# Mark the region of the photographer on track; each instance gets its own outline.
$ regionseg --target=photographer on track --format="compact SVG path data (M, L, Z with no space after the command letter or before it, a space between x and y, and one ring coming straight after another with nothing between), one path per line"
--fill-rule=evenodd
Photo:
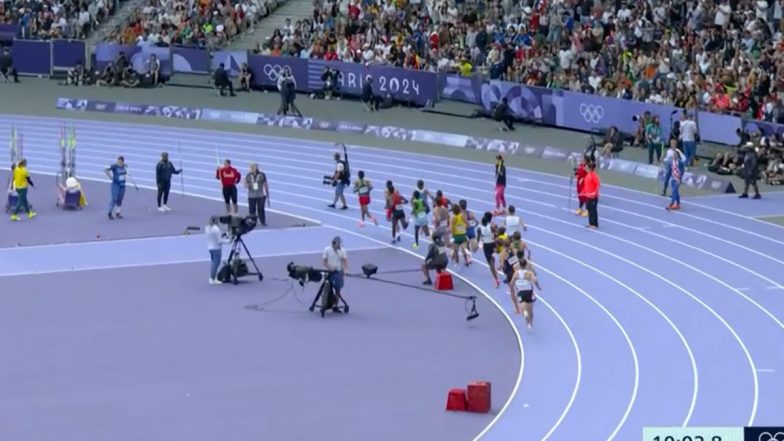
M334 292L335 298L333 304L333 311L338 312L337 308L338 302L341 298L341 291L344 285L344 278L348 268L347 252L342 247L342 240L339 236L335 236L330 245L325 248L322 257L322 264L328 273L327 278ZM329 303L329 299L326 301Z
M341 154L337 152L333 155L336 163L334 174L330 177L324 177L329 179L325 179L325 183L331 181L331 185L335 186L335 197L333 203L327 206L335 209L339 200L342 204L341 210L345 210L348 208L344 194L344 190L346 186L350 185L350 178L349 165L347 160L342 159Z
M221 97L225 96L225 89L229 89L229 95L233 97L236 96L231 80L229 78L229 74L225 67L224 63L221 63L214 73L214 85L218 92Z

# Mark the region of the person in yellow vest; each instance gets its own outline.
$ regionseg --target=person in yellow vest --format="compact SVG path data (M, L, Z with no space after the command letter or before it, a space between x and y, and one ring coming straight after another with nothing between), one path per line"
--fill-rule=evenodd
M463 211L457 203L452 206L452 211L453 215L450 223L453 243L453 262L459 262L459 255L461 250L463 254L465 266L469 266L472 262L471 255L468 246L468 235L467 237L468 224Z
M33 212L28 201L27 195L29 186L34 187L34 185L29 175L27 168L27 163L25 159L22 159L13 170L13 189L17 194L17 202L15 207L11 216L11 221L19 221L20 219L18 215L23 208L27 212L28 218L33 219L37 214Z

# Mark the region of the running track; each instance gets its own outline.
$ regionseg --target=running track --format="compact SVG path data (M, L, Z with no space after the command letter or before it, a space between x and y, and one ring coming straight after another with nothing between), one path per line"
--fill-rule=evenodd
M520 208L529 227L527 236L544 290L537 305L535 332L525 331L522 317L512 316L523 343L522 365L508 367L520 371L517 392L484 434L486 440L638 439L643 426L730 426L782 424L784 412L784 252L784 228L730 212L685 200L682 213L666 213L663 198L616 187L604 186L600 208L601 231L590 231L567 208L570 182L567 178L510 168L507 201ZM154 165L161 151L167 150L177 164L177 141L181 142L187 193L212 199L219 195L214 175L217 146L222 158L229 157L244 172L250 162L259 162L270 180L273 208L388 244L391 238L387 223L358 230L356 203L351 197L352 211L327 210L333 188L320 185L322 175L332 172L331 154L336 148L329 143L265 136L167 128L158 126L78 121L78 173L82 178L105 180L102 169L123 153L138 184L154 186ZM349 145L352 173L363 170L379 189L388 178L409 195L417 179L424 179L431 191L442 189L451 200L467 199L469 208L481 213L492 208L493 166L446 158ZM7 116L0 124L0 133L10 133L11 123L24 132L25 152L33 172L54 173L59 169L58 137L62 120ZM486 265L454 269L499 303L511 315L511 304L504 290L494 289ZM382 190L374 192L373 213L383 220ZM404 238L402 247L410 250L411 235ZM424 254L424 248L409 253Z

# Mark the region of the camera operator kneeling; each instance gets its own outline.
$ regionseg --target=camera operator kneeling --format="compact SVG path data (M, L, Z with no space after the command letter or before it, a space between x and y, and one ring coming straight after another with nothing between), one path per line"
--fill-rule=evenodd
M342 239L337 235L332 241L330 246L325 247L322 258L322 263L328 272L327 278L334 291L335 297L333 305L333 312L338 310L337 303L341 296L341 291L344 285L344 277L348 267L347 253L342 247Z
M428 253L424 263L421 267L426 279L423 283L425 285L432 285L432 282L429 271L434 270L439 273L445 270L448 264L447 250L441 235L434 234L432 238L432 242L428 249Z

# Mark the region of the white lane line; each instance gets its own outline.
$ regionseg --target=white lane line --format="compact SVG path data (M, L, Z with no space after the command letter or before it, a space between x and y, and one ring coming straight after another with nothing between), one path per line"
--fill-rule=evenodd
M618 328L626 341L632 356L634 372L633 386L631 396L624 412L620 420L614 429L608 437L608 441L613 440L624 425L636 401L639 388L639 362L636 349L631 339L626 330L614 314L607 309L603 304L590 295L585 291L568 281L556 275L556 277L571 286L586 297L604 312ZM641 296L638 292L609 275L578 260L557 251L551 248L536 244L538 248L548 251L589 269L616 283L634 294ZM696 385L695 392L692 403L696 402ZM690 419L691 410L686 420ZM551 432L544 438L547 439L552 432Z
M140 268L156 266L198 263L208 262L210 258L194 258L190 259L162 260L136 263L113 265L90 265L79 267L32 271L22 271L10 273L6 273L0 270L0 278L9 277L65 273L103 270L107 270L131 268ZM320 255L324 252L322 247L321 249L290 252L259 254L254 253L254 259L259 259L275 257L314 255ZM347 251L374 251L387 249L383 247L374 246L370 247L347 247Z
M131 238L111 239L77 242L65 243L26 245L19 247L8 247L4 248L0 247L0 254L5 250L18 249L31 250L53 248L80 247L100 247L104 246L108 243L118 244L127 243L138 243L164 241L178 241L189 240L190 236L183 234L178 235ZM318 225L307 226L276 228L261 230L256 230L250 233L249 236L273 234L277 232L294 230L300 231L306 228L318 229L322 227ZM56 175L54 173L42 172L37 172L35 174L52 176ZM154 188L147 186L139 185L139 188L153 190ZM238 204L242 206L247 206L247 202ZM276 210L275 214L286 214ZM265 211L269 212L272 210L268 209ZM92 181L94 180L85 178L87 180ZM200 229L203 226L199 225Z
M780 327L784 328L784 324L769 311L761 305L749 297L736 290L735 292L748 301L777 323ZM566 222L558 218L540 214L532 211L531 215L574 226L574 224ZM726 260L714 254L693 246L686 244L680 244L689 247L718 259ZM314 190L312 186L308 186L299 184L287 183L285 185L300 187L309 191L323 191L323 189L318 189ZM747 268L746 270L755 275L762 278L772 284L777 284L766 277ZM646 234L672 241L670 238L647 231L638 230ZM291 194L293 196L308 198L306 196L293 193L287 193L278 189L277 193ZM472 190L468 187L453 184L452 186L464 190ZM714 280L719 281L714 277L708 275L700 270L696 269L694 270ZM650 248L641 246L635 243L634 245L651 252L655 251ZM213 181L202 178L191 178L189 179L207 182ZM616 222L608 219L606 222L611 223L616 223L622 226L628 226L624 223ZM695 268L679 260L674 259L679 263L690 268ZM484 204L486 201L471 198L471 200ZM717 282L731 289L734 289L722 281ZM209 171L201 169L202 174ZM398 186L405 187L409 187L406 184ZM737 265L741 269L746 268ZM744 249L745 247L735 244ZM656 252L657 254L661 255L661 253Z
M735 288L739 291L749 291L752 289L748 287L738 287L740 288Z
M263 143L273 139L288 145L296 145L300 148L321 150L334 147L331 143L297 138L294 134L290 137L282 136L239 133L194 128L176 128L160 124L128 123L109 123L97 120L78 119L68 121L81 126L93 127L93 131L112 137L119 131L137 136L140 129L145 133L174 134L176 138L186 139L195 135L202 140L206 138L220 144L228 132L233 137ZM57 134L63 122L62 118L10 115L6 115L9 124L29 124L35 126L50 124L52 130ZM444 162L452 162L458 164L476 165L476 162L446 156L411 152L396 150L398 157L426 158L437 159L441 167L475 171L467 168L444 164ZM784 226L769 223L754 217L695 203L689 204L735 217L782 229ZM756 236L765 239L769 238L744 229L681 212L682 215ZM517 168L511 169L530 175L541 176L564 182L570 178L561 175ZM649 198L653 197L663 199L654 194L620 186L608 184L604 186L623 192L638 194ZM656 205L631 199L623 196L606 193L605 197L645 206L656 208ZM365 149L373 151L377 155L383 152L389 153L389 149L352 144L347 147L357 150ZM568 185L536 179L536 183L564 188ZM128 127L126 131L122 126Z
M763 368L759 368L758 367L757 372L762 373L775 373L776 371L775 369Z
M703 249L667 236L652 232L646 231L645 233L658 239L671 242L677 245L685 247L705 254L715 259L736 267L753 275L771 284L775 287L780 289L784 289L784 287L773 280L753 270L738 263ZM776 323L779 328L784 329L784 323L770 311L752 298L720 279L689 264L682 260L672 257L668 257L674 262L708 278L734 292L763 313ZM620 238L616 238L632 245L646 250L663 257L667 256L653 249L643 246L636 242L631 242ZM624 227L626 224L612 220L605 220L605 222Z
M667 314L645 296L638 291L624 283L616 278L593 266L586 264L579 260L538 243L531 241L527 241L539 248L545 249L590 268L594 271L604 276L633 294L650 307L671 327L682 343L688 355L691 367L693 380L693 389L690 404L686 415L682 424L684 427L688 425L695 409L699 388L699 372L696 361L691 347L682 332ZM580 244L595 251L602 253L644 272L646 272L656 277L688 295L693 296L691 293L680 286L671 282L652 271L621 256L567 236L536 227L530 227L576 244Z
M491 296L472 281L460 274L450 271L457 277L479 292L497 308L507 320L516 338L521 356L521 360L516 381L510 396L493 419L475 439L477 441L493 427L506 411L516 396L522 381L525 363L525 354L521 336L517 327L512 319L503 307ZM423 259L421 255L402 248L397 248L371 237L332 225L322 225L326 227L331 228L381 244L386 247L398 250L417 257ZM326 215L356 221L355 218L335 213L325 211L289 202L277 202L283 205L291 206L303 210L316 212L322 215ZM576 351L578 360L581 360L579 349L570 328L556 310L542 299L543 303L548 307L565 327L571 338ZM191 196L217 201L222 199L189 192ZM280 212L287 215L303 219L310 219L293 213ZM85 180L106 182L102 179L80 177ZM579 385L579 376L578 382L573 391L572 397L576 396ZM140 188L155 189L150 186L139 185ZM391 230L387 227L379 226L379 228ZM408 232L403 234L412 237ZM198 187L207 190L211 190L203 187ZM138 175L137 180L142 180Z
M661 222L665 228L676 227L684 229L720 242L724 242L738 247L767 259L773 260L777 263L784 264L783 261L772 256L725 239L694 229L677 225L655 218L652 219L658 222ZM257 149L253 151L254 157L248 156L248 161L252 161L255 157L268 157L274 160L275 166L271 169L278 168L285 168L295 171L302 171L301 164L305 163L320 166L324 163L320 162L301 160L296 160L297 166L288 166L281 163L292 160L291 157L275 156L270 156ZM522 198L513 195L509 195L510 200L518 199L550 208L555 208L555 205L534 200ZM605 208L611 210L618 211L630 215L647 219L651 219L651 217L610 206ZM156 155L158 150L144 147L149 144L136 142L140 147L135 148L136 151L148 151ZM526 189L528 192L541 193L549 196L561 198L567 198L566 196L543 192L530 189ZM456 186L449 182L432 180L432 182L449 186ZM212 153L197 156L201 158L212 160L213 156ZM397 166L389 164L377 164L384 167L391 168L402 168ZM412 176L397 175L398 176L415 180L419 178ZM446 174L427 170L426 173L433 174L446 175ZM189 150L194 150L207 152L200 148L189 148ZM289 150L288 155L294 155L298 154ZM102 151L86 149L97 153L103 153ZM56 158L56 152L52 152L51 157ZM270 145L266 145L263 149L269 149ZM313 155L304 155L309 159ZM247 150L238 147L237 150ZM86 150L82 146L79 150ZM52 161L60 161L57 158ZM206 170L200 170L206 174ZM473 181L484 182L475 179ZM463 179L472 179L463 177ZM410 166L407 170L411 170Z
M784 286L778 284L774 286L768 286L764 288L767 290L784 290Z

